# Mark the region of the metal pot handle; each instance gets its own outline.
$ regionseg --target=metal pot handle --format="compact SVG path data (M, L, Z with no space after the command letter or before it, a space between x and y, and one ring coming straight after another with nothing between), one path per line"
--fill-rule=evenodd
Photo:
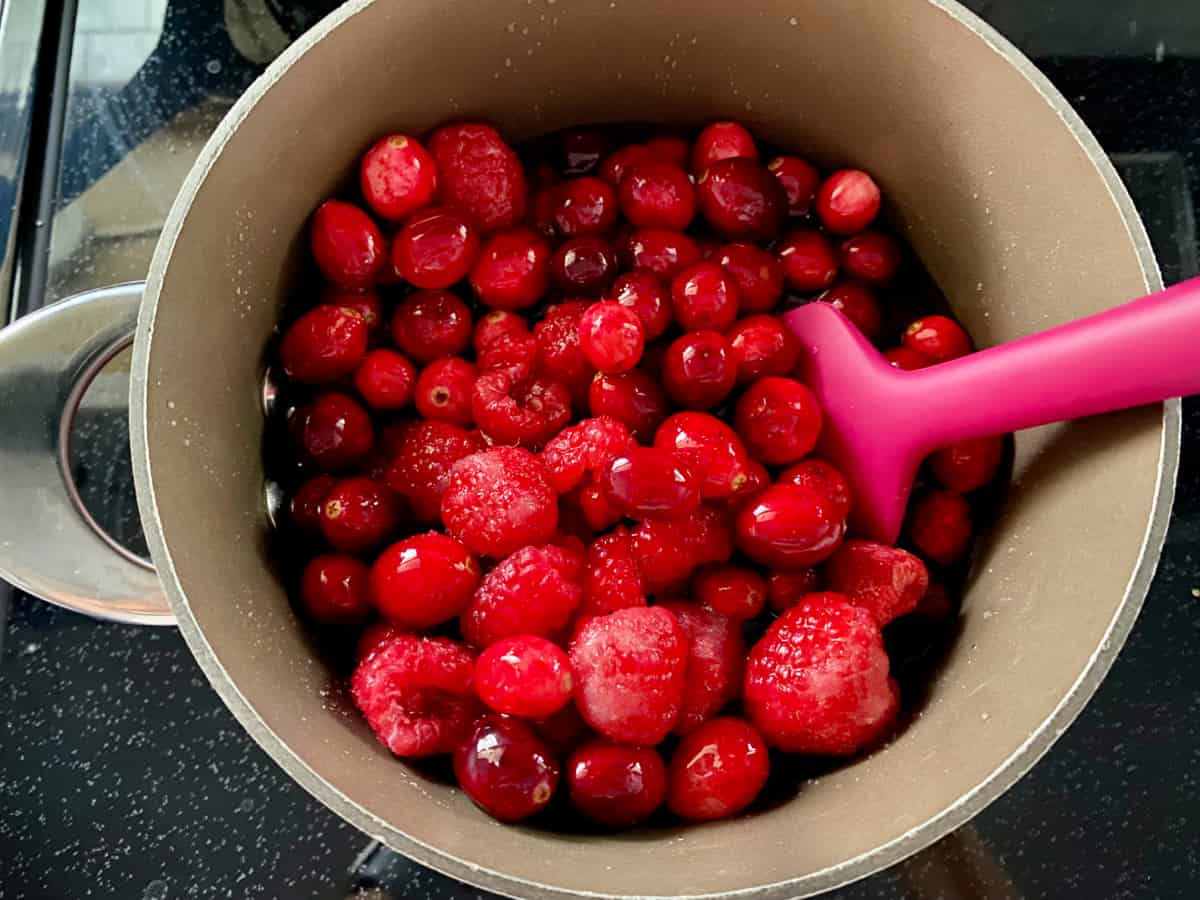
M101 369L132 342L144 284L130 283L79 294L25 316L0 332L0 576L18 588L51 603L101 619L135 624L174 625L174 619L153 566L117 543L95 521L82 502L70 472L71 425L84 393Z

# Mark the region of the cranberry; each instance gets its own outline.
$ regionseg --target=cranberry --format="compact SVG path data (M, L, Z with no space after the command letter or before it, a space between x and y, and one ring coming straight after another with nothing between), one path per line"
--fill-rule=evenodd
M585 485L580 489L579 496L580 509L585 521L594 532L601 532L610 528L622 519L622 513L610 503L599 485Z
M992 481L1001 463L1003 452L1003 437L986 437L977 439L965 440L940 450L930 456L930 464L933 475L946 488L961 493L968 493Z
M681 412L671 416L662 423L654 437L654 447L674 451L701 480L701 496L706 499L718 499L731 496L741 488L748 477L749 459L744 447L732 428L718 418L703 412Z
M375 548L397 527L399 516L396 499L390 490L369 478L360 476L343 479L332 487L321 506L320 524L323 535L334 548L349 553L364 553Z
M495 233L485 240L470 272L470 283L481 303L492 308L507 309L523 309L537 303L546 292L549 282L551 250L547 243L532 230L524 227Z
M462 459L454 465L442 502L441 512L445 526L475 553L500 559L522 547L543 542L553 536L557 527L557 496L548 482L543 464L531 452L515 447L495 447Z
M436 163L424 146L414 138L403 134L393 134L381 139L366 152L360 166L360 186L367 203L378 216L398 223L413 212L429 204L436 193L438 182Z
M595 373L585 357L580 341L580 324L583 314L590 304L586 301L569 301L549 307L544 317L533 329L540 355L538 371L542 376L561 383L567 387L573 403L581 407L584 403L590 381Z
M799 485L811 488L821 493L829 499L833 505L834 515L841 517L848 516L851 506L851 497L849 485L844 476L831 464L823 460L814 458L801 461L785 469L778 477L778 483Z
M574 684L568 657L564 651L544 638L532 635L517 635L491 644L476 661L475 686L480 699L489 707L497 712L528 718L544 718L560 710L570 699Z
M378 349L368 352L354 372L354 384L359 394L370 408L381 410L395 410L407 406L412 400L417 374L413 365L405 356L393 350Z
M472 345L477 355L481 354L499 340L514 336L519 337L532 336L524 317L511 311L503 310L492 310L478 320L475 325L472 337ZM458 355L453 353L444 355Z
M915 500L909 513L908 528L913 544L922 555L942 565L950 565L962 558L969 545L972 529L970 510L966 500L960 495L951 491L934 490Z
M605 468L614 457L634 444L628 429L621 423L609 417L596 417L582 420L575 425L564 429L547 443L540 456L551 484L559 494L563 494L579 486L584 480Z
M766 467L756 460L748 458L743 478L728 499L730 508L736 510L744 503L753 498L771 483L771 476Z
M785 192L789 214L793 216L804 216L808 214L815 198L821 179L818 170L799 156L778 156L769 163L767 167L777 180Z
M657 228L643 228L632 232L626 240L618 245L618 254L630 269L649 271L666 281L688 266L702 259L700 248L692 238L681 232Z
M931 623L940 623L946 621L954 614L957 604L947 588L942 583L934 582L929 585L925 593L914 610L913 615Z
M320 475L309 479L299 486L290 500L289 511L291 523L300 531L313 535L320 534L320 521L321 507L325 498L336 482L335 477L328 475Z
M587 818L610 827L629 827L643 821L661 806L666 793L666 768L657 751L650 747L633 747L602 739L596 739L576 749L567 761L566 774L571 804Z
M318 207L313 217L310 244L312 253L318 267L326 279L342 288L365 289L374 285L386 263L386 245L378 226L363 210L352 204L330 199Z
M883 284L889 282L895 275L899 268L902 258L902 251L898 242L884 233L868 230L843 241L840 248L841 269L849 276L874 284Z
M303 458L325 471L336 471L351 467L367 456L374 444L374 432L368 415L359 404L344 394L330 392L319 395L312 402L295 413L291 424Z
M362 359L367 349L368 327L361 315L347 308L321 305L302 315L286 332L280 346L279 356L284 373L297 381L309 384L322 384L336 381L352 373Z
M516 332L498 338L477 354L477 369L482 374L498 371L505 371L514 383L524 381L531 377L538 364L541 353L537 339L528 331L521 333Z
M415 403L418 413L427 420L442 421L465 428L470 427L473 422L472 401L477 374L475 366L460 357L449 357L432 361L420 374L415 387Z
M645 341L654 340L661 336L671 324L673 311L670 297L657 277L647 271L633 271L620 276L612 287L610 298L635 312L642 323Z
M672 758L668 771L667 805L672 812L684 819L703 821L719 819L738 814L754 800L765 785L769 774L769 759L766 745L758 730L743 719L722 717L710 720L682 739Z
M700 479L674 451L658 448L635 448L616 456L601 474L599 483L610 503L626 515L635 518L677 518L696 509L700 502Z
M596 235L582 235L571 239L558 247L551 260L551 275L556 285L565 292L583 296L598 295L606 291L616 275L617 265L615 253L608 241Z
M711 331L698 331L686 334L670 344L664 360L663 381L668 395L679 405L687 409L706 409L716 405L726 398L736 382L737 366L732 349L721 334Z
M736 320L738 312L738 292L735 282L718 263L711 261L701 261L683 270L672 280L671 293L675 319L685 331L719 331L728 327Z
M779 260L764 250L752 244L740 243L723 244L719 249L716 260L732 279L737 288L740 314L767 313L774 310L782 296L784 285L783 269Z
M391 322L392 336L397 345L410 359L423 364L441 357L461 355L469 345L472 327L471 313L465 302L453 293L443 290L419 290L407 297L398 308Z
M687 140L681 137L672 135L660 135L646 141L644 145L653 156L670 162L682 168L687 168L691 155L691 148Z
M321 293L321 304L339 307L358 313L366 323L367 327L369 345L374 344L381 336L384 324L381 300L377 291L372 289L364 290L352 290L340 288L335 285L328 285Z
M935 363L940 363L964 356L971 352L970 338L962 327L952 319L939 315L931 315L915 321L908 326L903 335L902 342L905 347L920 354Z
M479 721L470 737L454 752L453 765L457 780L468 796L485 811L501 821L514 822L527 818L543 809L550 801L558 784L559 766L549 746L524 721L488 715Z
M698 203L701 214L712 229L726 240L764 240L773 238L781 226L787 205L786 197L776 178L757 160L738 157L720 160L707 167L697 182Z
M760 461L769 465L785 465L799 460L814 449L822 424L822 415L816 398L806 386L793 379L767 376L752 384L738 401L735 416L736 429L751 454Z
M598 174L605 181L615 188L619 185L627 171L638 163L655 158L655 153L642 144L635 144L622 147L607 156L601 163Z
M416 521L426 524L436 524L439 520L442 496L449 482L450 470L457 461L481 449L481 442L463 429L445 422L422 421L408 424L390 454L391 462L385 473L385 484L407 500Z
M832 285L838 275L838 263L832 246L827 238L818 231L801 229L788 232L776 247L775 251L782 265L785 282L793 291L806 292L824 290Z
M817 299L831 304L850 320L864 336L873 341L877 339L882 327L882 314L874 292L864 283L852 281L844 281L823 292Z
M793 570L818 564L832 554L841 542L846 530L846 519L837 515L835 505L822 494L810 488L778 484L768 488L738 511L735 520L735 534L739 549L760 564L785 570Z
M816 212L825 228L836 234L853 234L866 228L878 214L881 203L880 190L869 174L860 170L847 169L835 172L822 183L816 198Z
M701 131L694 145L691 158L692 172L699 178L711 164L723 159L738 157L757 159L758 153L753 137L748 130L738 123L725 121L712 123Z
M410 628L431 628L456 617L466 608L481 579L480 567L472 553L459 541L437 531L407 538L388 547L373 564L370 574L371 596L378 611L391 622Z
M883 352L882 356L892 367L907 371L920 369L931 365L932 361L923 355L906 347L896 347Z
M744 386L764 376L787 376L794 372L799 357L800 347L794 335L777 317L766 315L755 315L741 319L726 333L737 367L737 381Z
M643 442L651 440L655 430L666 417L668 412L666 400L656 380L643 370L635 369L616 375L598 375L591 383L589 390L589 405L592 416L608 416L625 425L636 439Z
M605 301L593 304L584 313L579 324L581 346L585 356L592 367L607 374L616 374L633 368L640 360L644 345L644 333L642 323L636 312L614 301Z
M463 279L471 269L479 252L480 240L476 229L464 215L453 207L437 206L416 213L407 220L395 238L392 250L392 263L406 281L420 288L435 289L446 288Z
M565 175L574 176L586 174L596 169L601 159L610 147L607 135L601 130L590 128L573 128L563 133L560 142L562 169Z
M439 198L445 203L459 207L471 215L485 233L516 225L523 218L527 189L522 164L516 153L491 126L474 123L463 123L440 127L429 136L428 149L436 161L440 179Z
M567 237L606 232L616 224L618 213L617 195L612 186L602 179L595 177L584 177L569 180L555 187L554 192L555 203L553 213L553 220L558 232Z
M687 227L695 214L696 204L695 190L687 174L681 166L667 160L654 158L644 160L632 166L622 179L618 188L621 210L630 223L639 228L661 228L681 230Z
M507 371L497 370L479 376L474 385L470 408L475 422L483 433L495 443L535 447L544 444L569 422L571 413L571 398L568 389L561 383L542 378L533 378L515 382Z
M702 568L695 574L692 586L692 595L696 600L715 612L740 620L753 618L763 611L767 596L767 587L765 579L753 570L730 565L716 565Z
M300 599L305 612L313 619L322 624L354 624L364 621L371 612L367 586L368 572L366 565L353 557L337 554L326 554L315 558L306 565L301 580Z
M782 613L799 603L803 599L817 590L821 581L816 568L800 568L790 572L771 572L767 579L767 600L772 612Z

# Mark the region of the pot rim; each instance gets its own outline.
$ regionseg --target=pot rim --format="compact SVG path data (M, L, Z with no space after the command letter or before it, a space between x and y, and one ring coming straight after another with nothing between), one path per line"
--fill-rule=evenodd
M152 261L135 339L130 390L131 452L140 513L151 554L184 639L215 690L250 736L299 784L348 823L421 864L473 886L507 896L553 900L581 897L607 898L615 895L564 889L477 866L410 837L356 803L310 768L262 719L221 665L192 613L162 532L150 471L147 426L150 350L163 277L191 203L223 148L260 99L309 48L376 1L350 0L293 43L241 96L207 142L185 180L168 215ZM1001 795L1042 757L1082 710L1104 678L1131 631L1152 582L1169 523L1180 452L1183 404L1176 398L1163 404L1160 456L1153 504L1137 561L1119 607L1089 663L1055 709L1026 741L974 788L950 806L886 844L841 863L798 878L726 892L687 895L688 900L724 898L771 900L807 897L864 878L905 859L963 825ZM1162 281L1146 230L1120 177L1087 126L1049 80L1006 38L955 0L923 0L969 30L1019 72L1063 121L1104 181L1122 217L1141 266L1147 292L1162 288ZM675 900L679 898L622 896L622 900Z

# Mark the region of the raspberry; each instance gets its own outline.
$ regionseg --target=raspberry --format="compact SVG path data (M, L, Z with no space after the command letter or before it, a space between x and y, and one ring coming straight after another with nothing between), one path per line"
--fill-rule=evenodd
M809 388L794 379L771 376L760 379L750 386L738 401L735 414L735 426L748 451L761 462L768 465L786 465L795 462L812 451L816 445L823 422L823 417L815 396Z
M772 612L781 613L796 605L807 596L817 591L820 581L817 570L813 568L802 568L794 571L784 572L771 572L767 579L767 599Z
M597 417L608 416L624 424L637 440L650 441L660 423L666 418L668 411L666 399L657 381L644 369L634 369L627 372L615 375L597 375L590 384L588 391L588 404L592 415Z
M399 222L416 210L430 203L437 189L438 175L435 160L415 138L402 134L392 134L381 139L364 154L360 167L360 185L363 196L376 214L390 221Z
M846 519L838 514L833 502L812 488L783 484L777 484L768 488L738 510L735 523L738 548L760 564L787 570L812 566L827 559L840 545L846 530Z
M587 818L610 827L629 827L649 817L662 803L666 793L666 767L655 748L631 747L598 738L575 750L567 761L566 772L572 805Z
M832 502L834 515L845 518L849 514L852 503L849 486L844 476L833 466L824 460L812 458L794 464L780 473L777 479L778 483L798 485L808 487L821 493Z
M320 526L325 539L335 548L346 553L364 553L377 547L397 526L400 515L399 505L394 495L389 489L367 477L358 476L340 480L328 492L320 508Z
M562 383L541 377L515 381L508 370L495 370L482 375L475 381L471 401L471 412L478 427L493 443L529 447L539 447L556 434L569 422L571 413L571 398L567 388Z
M431 421L443 421L466 429L473 424L472 401L477 374L475 366L460 357L448 357L432 361L420 374L416 383L414 400L417 411L425 419Z
M571 644L570 657L576 676L576 703L585 720L600 733L622 743L653 745L665 738L679 715L686 686L687 637L672 613L660 607L634 607L591 619L584 624Z
M968 549L972 531L970 508L966 500L960 495L951 491L933 490L914 500L908 518L908 530L912 541L918 551L931 560L942 565L950 565L960 560Z
M746 648L738 621L687 601L664 600L657 606L671 610L688 640L688 658L685 688L681 710L673 729L676 734L689 734L739 696L742 686Z
M370 574L371 596L380 613L393 622L411 628L431 628L458 616L469 602L481 579L479 564L467 548L457 540L436 531L407 538L388 547L373 564Z
M712 506L703 505L688 517L674 520L645 520L630 531L631 547L641 575L646 594L652 595L686 580L695 568L701 565L728 561L732 553L732 536L723 514Z
M479 647L487 647L504 638L519 635L549 636L566 626L582 599L582 562L579 557L557 546L548 544L540 546L525 546L504 559L487 574L460 618L462 633L468 642Z
M305 568L301 579L300 594L301 604L311 618L322 624L354 624L366 620L371 610L367 584L368 572L364 563L352 557L336 554L327 554L314 558Z
M517 155L493 127L473 122L439 127L429 137L427 146L436 161L440 179L439 195L442 202L453 204L465 210L473 216L485 233L517 225L524 215L527 190L523 168Z
M498 341L511 337L527 337L532 335L523 315L507 310L491 310L475 323L471 342L477 356ZM489 368L480 363L480 369Z
M1001 463L1003 452L1003 437L987 437L970 440L965 440L933 453L929 459L931 471L936 479L948 489L961 493L968 493L992 481Z
M700 502L700 477L693 472L675 451L668 449L636 447L617 455L600 474L599 483L610 503L625 515L637 519L653 518L664 519L678 518L695 510Z
M581 406L585 404L588 390L594 371L584 354L580 340L580 327L583 315L590 304L585 301L570 301L549 307L544 318L533 329L540 353L539 373L545 377L566 385L574 402Z
M520 333L515 332L497 337L477 354L477 370L482 374L500 371L505 372L513 383L519 383L528 380L533 374L538 365L540 357L540 347L531 332Z
M606 416L601 416L582 420L574 426L565 428L548 442L540 455L551 485L558 493L563 494L580 485L586 477L594 475L605 469L613 458L633 445L634 441L627 428L616 420Z
M876 741L891 724L898 710L898 689L888 673L889 662L878 625L869 613L845 600L828 597L801 603L778 618L749 653L742 704L749 718L760 730L769 745L788 752L827 755L850 755Z
M359 404L344 394L331 392L319 395L311 403L295 412L289 424L303 460L325 471L336 471L350 468L365 458L370 452L374 443L374 432L368 415Z
M492 644L477 658L475 670L475 689L480 699L489 707L497 712L528 718L544 718L562 709L570 700L574 685L569 659L563 650L543 638L531 635L517 635Z
M470 341L472 326L470 310L459 296L445 290L419 290L407 297L400 305L391 321L391 335L396 344L409 358L421 363L428 363L438 358L458 356L464 353Z
M557 497L547 480L544 467L534 455L523 449L512 447L496 447L461 459L453 467L441 507L442 517L448 530L459 538L475 553L499 559L525 546L544 542L554 535L557 525Z
M668 771L667 803L672 812L683 819L705 821L733 816L749 805L763 789L769 776L769 759L767 747L758 731L746 721L731 716L709 720L683 739L673 755Z
M592 304L583 314L580 321L580 345L585 357L592 368L607 374L614 374L627 371L637 365L641 358L644 346L644 327L636 312L614 301L603 301Z
M583 597L579 612L580 616L604 615L622 608L645 606L647 602L643 592L641 578L628 530L624 528L619 529L595 539L588 549L583 581Z
M389 349L377 349L367 353L354 373L354 383L359 394L371 408L379 410L393 410L403 408L411 402L418 373L410 361L401 354Z
M461 459L481 450L481 443L464 429L448 423L425 421L411 424L400 439L384 477L386 485L407 500L415 519L422 524L434 524L440 520L441 500L449 483L451 467Z
M731 243L721 246L717 252L715 260L731 278L737 289L739 311L742 315L769 313L774 310L782 296L784 285L783 269L778 259L756 245L743 243Z
M527 818L544 808L551 801L559 779L559 765L547 743L527 724L517 719L490 715L478 721L468 739L454 751L453 766L456 778L466 794L485 811L501 821L512 822Z
M313 216L310 239L311 252L318 267L327 280L340 287L352 289L365 289L373 286L386 264L386 243L377 225L363 210L353 204L330 199L317 208Z
M869 611L881 627L914 609L928 588L929 578L926 566L917 556L902 549L866 540L852 540L846 542L830 559L826 568L826 582L829 590L846 595L852 603Z
M418 757L452 752L468 734L478 706L472 691L473 656L465 646L452 640L399 633L389 638L359 662L351 681L352 698L382 743L400 757Z
M696 573L692 583L692 594L695 600L715 612L737 620L751 619L763 611L767 597L767 585L765 579L754 570L730 565L717 565L703 568Z
M758 154L753 137L747 129L735 122L715 122L705 127L697 137L691 156L691 170L697 177L701 176L706 168L713 163L725 158L742 157L757 159Z
M291 379L308 384L323 384L339 380L354 372L367 350L368 328L366 321L358 312L344 307L321 305L304 314L287 329L280 346L279 357L283 370Z
M654 447L673 450L701 480L701 496L706 499L718 499L731 496L739 490L747 479L750 461L742 442L731 428L715 416L698 412L681 412L671 416L658 427L654 439Z
M513 310L526 308L538 302L547 291L549 284L551 250L548 244L532 230L525 228L516 228L493 234L485 240L470 272L470 283L480 303L491 308Z

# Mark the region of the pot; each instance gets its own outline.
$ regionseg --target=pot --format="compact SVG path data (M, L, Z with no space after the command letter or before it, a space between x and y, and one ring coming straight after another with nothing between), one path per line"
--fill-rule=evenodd
M450 117L486 117L516 141L574 123L637 120L680 124L735 117L777 145L796 148L826 165L859 165L876 174L892 204L888 211L974 336L986 346L1092 313L1161 286L1146 236L1114 169L1066 102L1012 46L975 16L947 0L717 3L710 0L455 0L354 0L317 26L278 59L234 107L191 171L163 231L134 329L139 290L125 287L60 304L24 320L0 337L0 398L26 397L31 383L46 388L17 447L2 450L4 508L22 510L0 532L5 577L45 598L112 618L177 623L216 690L255 739L304 787L355 826L420 862L482 888L519 897L800 897L833 888L884 868L949 833L1005 790L1048 749L1094 692L1132 626L1151 579L1167 524L1181 434L1179 402L1019 434L1014 479L1001 514L982 538L955 642L911 722L889 746L802 785L794 798L744 818L685 828L585 837L496 824L460 793L391 758L362 721L329 696L330 672L289 603L269 557L262 463L264 348L300 275L308 215L351 178L358 156L374 138L398 127L417 134ZM140 509L156 572L115 551L80 514L78 500L61 482L65 422L87 376L135 332L130 422Z

